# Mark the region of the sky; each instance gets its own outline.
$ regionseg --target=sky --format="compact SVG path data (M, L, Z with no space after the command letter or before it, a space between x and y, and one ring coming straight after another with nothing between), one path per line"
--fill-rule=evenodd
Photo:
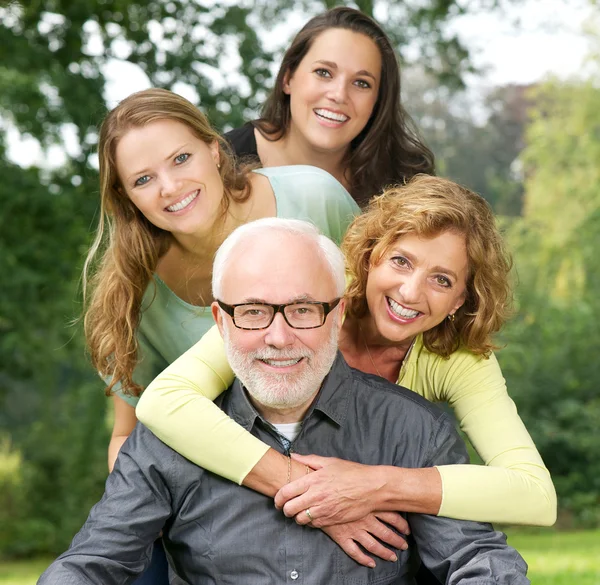
M473 51L473 61L477 66L486 67L487 71L482 80L472 81L496 85L511 83L531 83L551 74L564 78L581 72L584 59L591 48L589 39L583 34L584 27L590 23L592 12L589 0L519 0L502 15L482 15L461 17L454 25L458 33Z
M591 48L591 41L583 32L584 26L590 23L592 11L589 0L516 0L503 14L469 15L455 20L454 29L471 50L473 63L483 71L483 75L467 78L466 82L472 93L482 92L484 88L511 83L525 84L535 82L551 74L564 78L585 72L584 61ZM149 81L143 72L133 65L125 63L115 63L106 71L107 83L105 98L111 107L132 92L149 87ZM45 156L35 141L20 138L15 129L8 129L9 158L20 164L38 163L44 165L59 166L64 159L64 154L57 146ZM65 134L67 151L75 147L75 141L67 128ZM176 91L194 101L193 89L175 87ZM289 27L292 35L294 27Z

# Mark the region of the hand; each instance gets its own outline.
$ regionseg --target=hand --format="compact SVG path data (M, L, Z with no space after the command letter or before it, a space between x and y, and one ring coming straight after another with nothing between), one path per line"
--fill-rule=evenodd
M371 568L376 566L375 561L363 551L359 545L372 554L386 561L395 562L397 558L394 552L379 542L379 540L397 549L406 550L408 546L404 538L388 527L393 526L400 532L408 535L408 525L405 519L396 512L383 512L370 515L358 521L326 527L321 529L343 549L345 553L358 563Z
M329 458L313 455L303 456L292 454L294 459L316 471L306 475L282 487L275 496L275 506L282 509L287 517L295 517L298 524L306 524L311 521L304 512L309 507L313 518L312 525L317 528L359 520L377 508L377 493L385 484L384 480L378 478L377 467L364 465L335 458Z

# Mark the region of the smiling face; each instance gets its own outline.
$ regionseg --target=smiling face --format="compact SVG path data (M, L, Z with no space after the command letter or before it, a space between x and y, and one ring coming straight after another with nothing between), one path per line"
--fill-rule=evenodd
M378 264L370 267L366 289L366 296L370 315L379 334L388 341L397 344L410 344L418 334L431 329L440 323L449 315L457 311L464 302L468 275L468 262L465 237L447 230L431 238L421 238L413 234L404 235L398 239L382 257Z
M217 167L219 152L217 143L207 144L195 136L185 124L174 120L164 119L149 123L144 126L131 128L118 142L115 153L118 176L126 194L146 218L156 226L175 235L197 235L210 230L219 215L223 192L223 184Z
M291 137L301 140L312 149L329 153L343 153L348 149L351 142L366 126L377 100L382 66L381 54L377 46L368 36L344 29L333 28L325 31L315 38L310 48L294 72L284 83L284 92L290 96L291 122L289 132Z
M224 338L229 362L236 375L243 383L254 400L258 410L267 416L274 413L291 413L295 421L306 410L314 398L336 355L340 321L339 316L344 307L342 302L327 317L323 326L311 329L294 329L287 324L282 314L278 313L269 327L261 330L243 330L235 327L231 318L213 302L213 315ZM221 300L229 304L254 303L284 304L299 301L331 302L336 296L336 286L330 270L318 251L315 243L297 235L277 233L267 233L237 247L223 274Z

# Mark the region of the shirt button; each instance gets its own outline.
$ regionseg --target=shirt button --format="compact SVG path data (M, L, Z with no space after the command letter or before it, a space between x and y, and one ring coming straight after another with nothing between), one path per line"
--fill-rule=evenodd
M296 570L292 570L294 571L291 571L290 576L292 580L296 580L299 576L299 574Z

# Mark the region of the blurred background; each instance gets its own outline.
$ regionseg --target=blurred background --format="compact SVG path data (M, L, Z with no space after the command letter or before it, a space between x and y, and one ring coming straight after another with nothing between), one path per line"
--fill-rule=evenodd
M283 49L308 18L339 3L328 0L44 0L13 2L0 1L0 581L2 585L32 584L51 558L64 550L103 491L111 416L101 383L86 359L80 326L74 322L81 312L80 271L98 218L97 129L107 109L131 92L151 86L170 88L197 103L217 128L225 131L257 116L277 69ZM362 0L351 4L375 17L394 40L403 69L403 101L437 158L438 174L457 180L485 196L499 215L516 259L517 314L498 341L504 346L498 353L510 392L552 475L559 495L559 519L556 528L537 531L507 528L511 541L529 561L533 583L600 585L600 315L600 6L590 0Z

